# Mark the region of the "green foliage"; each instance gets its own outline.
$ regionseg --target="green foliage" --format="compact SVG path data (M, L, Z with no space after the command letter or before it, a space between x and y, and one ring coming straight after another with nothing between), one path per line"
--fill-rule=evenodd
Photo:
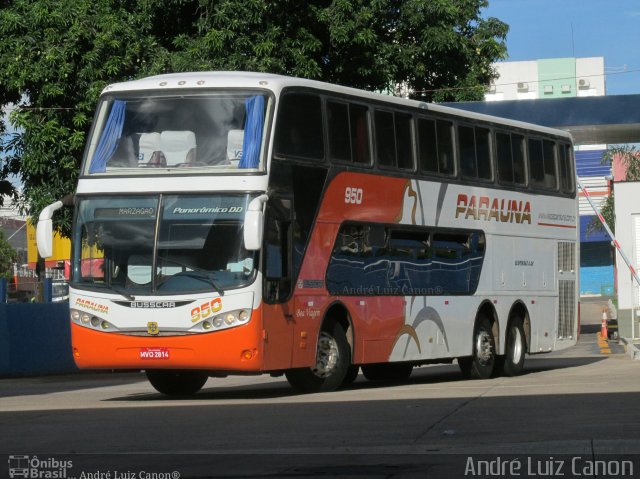
M37 213L42 207L74 191L85 142L99 93L109 83L172 71L233 70L262 71L316 79L377 91L393 91L396 85L406 84L413 97L423 100L477 100L483 97L485 87L495 75L490 64L506 55L504 40L509 27L495 18L480 19L480 10L488 5L486 0L276 0L266 2L262 0L136 0L7 0L0 11L0 106L16 105L9 119L18 129L0 149L0 192L17 194L6 180L11 174L19 176L25 188L20 199L23 209ZM68 236L72 212L64 210L55 216L56 227ZM0 120L0 135L6 129Z
M603 155L602 164L612 165L615 159L619 158L626 169L625 181L640 181L640 153L634 145L610 145ZM600 212L611 231L615 233L615 221L614 194L613 189L609 196L603 201ZM587 235L597 232L604 232L605 230L597 216L591 220L587 226Z
M13 265L16 260L17 262L17 253L5 238L4 233L1 229L0 231L0 278L4 278L9 279L13 277Z

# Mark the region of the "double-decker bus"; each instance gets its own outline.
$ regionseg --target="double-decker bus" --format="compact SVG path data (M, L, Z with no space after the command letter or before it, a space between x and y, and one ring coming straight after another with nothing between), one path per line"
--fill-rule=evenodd
M110 85L102 93L88 140L76 193L69 294L73 355L79 368L143 369L154 388L165 394L193 394L202 388L207 378L236 374L284 374L292 386L306 392L334 390L354 381L360 370L368 380L406 379L415 366L456 360L465 376L484 379L496 374L515 375L522 372L525 356L574 346L578 334L577 273L577 205L571 136L562 131L314 81L260 73L204 72L163 75ZM62 201L43 209L37 232L42 256L49 254L51 217Z

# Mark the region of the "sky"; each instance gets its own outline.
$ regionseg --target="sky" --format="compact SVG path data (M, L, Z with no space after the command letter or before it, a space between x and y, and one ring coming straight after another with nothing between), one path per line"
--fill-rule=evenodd
M483 17L495 17L511 26L506 41L508 53L507 61L519 61L571 57L604 57L607 95L640 94L640 0L489 0L489 6L483 12Z

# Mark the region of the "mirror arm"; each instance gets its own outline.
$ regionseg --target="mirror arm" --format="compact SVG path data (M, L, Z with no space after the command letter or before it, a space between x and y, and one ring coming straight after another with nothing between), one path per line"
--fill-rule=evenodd
M249 204L247 211L262 211L264 214L264 209L267 202L269 198L267 194L263 194L253 199Z
M57 201L45 207L41 212L39 216L39 221L51 220L54 213L56 211L64 206L63 201Z

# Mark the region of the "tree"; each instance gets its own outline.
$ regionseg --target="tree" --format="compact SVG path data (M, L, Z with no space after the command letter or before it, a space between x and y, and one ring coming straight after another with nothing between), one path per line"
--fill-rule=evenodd
M0 148L0 191L18 196L8 179L12 173L21 179L24 189L20 198L22 208L33 212L73 191L92 115L100 91L109 83L172 71L227 70L262 71L316 79L377 91L393 91L396 85L406 85L414 98L430 101L482 99L486 85L496 76L490 64L506 55L505 41L508 26L495 18L481 19L480 10L488 5L488 0L277 0L266 2L262 0L141 0L133 3L126 0L8 0L0 13L0 106L16 105L9 119L18 130ZM68 236L70 230L71 212L56 215L56 227ZM0 135L6 126L0 122Z
M625 181L640 181L640 153L634 145L610 145L603 155L602 164L612 165L615 159L620 159L626 170ZM613 233L615 230L614 192L612 189L609 196L605 198L600 209L600 213ZM597 216L591 220L587 226L587 235L592 234L595 232L603 232L606 230Z
M4 233L0 228L0 278L4 278L9 279L13 277L13 266L17 259L17 253L14 249L5 238Z

